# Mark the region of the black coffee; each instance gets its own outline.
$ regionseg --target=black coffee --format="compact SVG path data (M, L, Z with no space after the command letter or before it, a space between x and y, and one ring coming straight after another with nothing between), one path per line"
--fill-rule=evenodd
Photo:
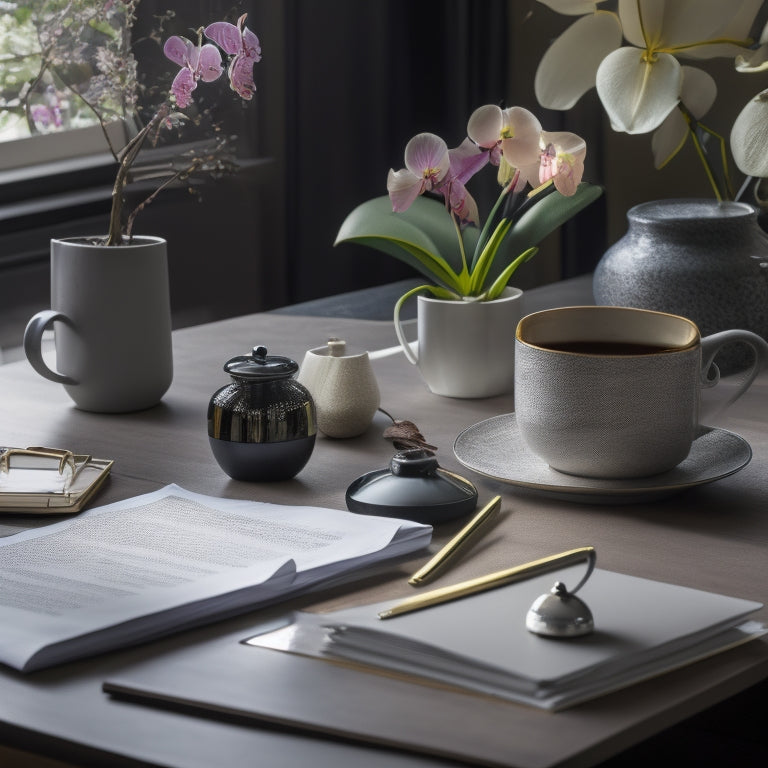
M591 355L616 356L645 355L671 351L670 348L662 345L646 344L616 341L567 341L547 343L545 341L536 345L554 351L561 351Z

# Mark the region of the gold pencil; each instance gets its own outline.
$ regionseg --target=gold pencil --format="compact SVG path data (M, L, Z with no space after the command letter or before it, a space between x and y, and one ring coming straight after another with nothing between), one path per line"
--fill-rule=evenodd
M409 579L409 583L415 586L425 583L434 578L445 569L455 556L484 531L487 523L494 518L501 506L501 496L496 496L432 558Z
M381 619L386 619L460 598L525 579L587 560L594 557L594 547L588 546L570 550L526 563L512 568L500 571L410 597L377 615Z

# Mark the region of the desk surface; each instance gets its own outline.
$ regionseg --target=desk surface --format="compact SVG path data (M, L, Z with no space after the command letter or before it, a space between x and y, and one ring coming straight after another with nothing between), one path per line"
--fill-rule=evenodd
M452 442L463 429L486 418L513 410L512 395L484 400L453 400L432 395L401 354L374 362L384 408L396 417L415 421L428 440L437 446L441 465L472 477L483 501L500 492L505 512L491 534L434 584L440 586L583 544L595 545L602 568L768 602L768 518L765 513L768 490L768 372L763 372L748 394L715 422L746 437L755 455L748 466L735 475L660 502L623 506L579 504L548 499L468 473L453 457ZM396 344L390 322L261 313L174 332L175 381L160 406L135 414L106 416L76 411L62 388L38 377L25 361L0 367L0 419L4 444L64 446L114 460L113 474L95 502L106 503L156 489L170 482L206 494L283 503L308 503L344 509L344 490L362 473L387 465L393 448L381 435L388 422L379 415L365 435L349 441L319 437L308 466L292 481L259 485L231 481L212 459L206 434L206 406L211 393L228 380L222 363L259 343L301 362L305 351L336 335L353 346L371 350ZM26 676L0 668L0 743L78 764L98 765L151 764L188 768L253 764L256 754L260 766L439 766L439 758L375 750L361 745L149 708L111 699L101 692L101 682L131 663L153 655L247 636L256 615L245 616L153 643ZM509 766L592 765L768 677L768 644L757 641L696 665L555 715L504 703ZM291 606L323 610L405 596L412 592L405 579L427 559L422 554L357 584L294 601ZM580 279L528 292L526 309L590 302L589 282ZM0 519L0 534L51 521L18 516ZM438 526L431 550L440 546L461 524ZM472 710L459 723L445 722L445 728L462 727L472 739ZM439 713L441 695L435 691L433 705ZM768 607L757 616L768 621Z

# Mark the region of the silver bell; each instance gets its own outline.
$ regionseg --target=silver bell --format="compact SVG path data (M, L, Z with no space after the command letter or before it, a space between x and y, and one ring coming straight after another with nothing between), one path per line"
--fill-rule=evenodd
M533 603L526 616L526 626L529 631L541 635L559 637L568 637L579 636L591 633L594 629L594 620L590 610L583 600L568 591L563 583L558 581L549 593L542 595Z
M586 573L574 589L570 593L562 582L556 582L550 592L539 597L533 603L526 616L526 628L533 633L546 636L563 638L581 636L591 633L594 629L594 620L590 610L583 600L574 595L586 583L595 566L596 554L593 548L589 548L584 551L588 565Z

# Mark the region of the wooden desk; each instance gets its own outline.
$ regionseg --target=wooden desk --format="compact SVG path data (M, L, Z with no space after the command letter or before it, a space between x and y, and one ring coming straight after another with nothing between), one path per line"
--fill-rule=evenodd
M399 354L374 362L384 408L397 417L415 420L428 440L437 445L442 466L472 476L483 500L501 492L506 513L490 535L435 584L450 583L575 546L593 543L604 568L768 602L768 407L768 371L718 423L746 437L754 451L752 462L738 474L654 504L599 506L546 499L468 473L453 457L452 444L459 431L485 418L514 410L511 395L476 402L431 396L413 367ZM366 434L352 440L319 439L309 465L291 482L252 485L229 480L212 458L205 433L208 396L227 380L222 363L258 343L301 362L305 351L336 335L356 346L374 350L396 344L391 322L262 314L181 330L174 334L175 382L159 407L132 415L104 416L76 411L62 388L38 377L25 361L0 367L0 420L3 444L63 446L115 460L113 474L96 503L115 501L174 482L200 493L285 503L310 503L344 509L344 490L359 474L387 465L393 448L380 436L388 421L379 416ZM255 618L254 614L146 645L26 676L0 669L0 744L77 765L159 765L188 768L235 765L430 768L446 764L439 759L232 722L219 721L112 700L101 692L101 681L132 662L189 646L245 637ZM530 768L558 765L593 765L768 677L768 644L758 641L687 668L556 715L504 703L504 727L495 736L505 748L505 764ZM326 609L408 595L406 577L427 559L419 555L377 577L293 602L294 607ZM583 279L529 292L527 309L590 302L589 283ZM447 730L463 729L470 744L478 726L469 707L460 722L440 721L441 693L434 692L432 720ZM0 521L1 533L51 521L17 517ZM458 523L436 528L433 551L457 529ZM0 765L24 765L21 753L0 750ZM757 618L768 620L767 608Z

